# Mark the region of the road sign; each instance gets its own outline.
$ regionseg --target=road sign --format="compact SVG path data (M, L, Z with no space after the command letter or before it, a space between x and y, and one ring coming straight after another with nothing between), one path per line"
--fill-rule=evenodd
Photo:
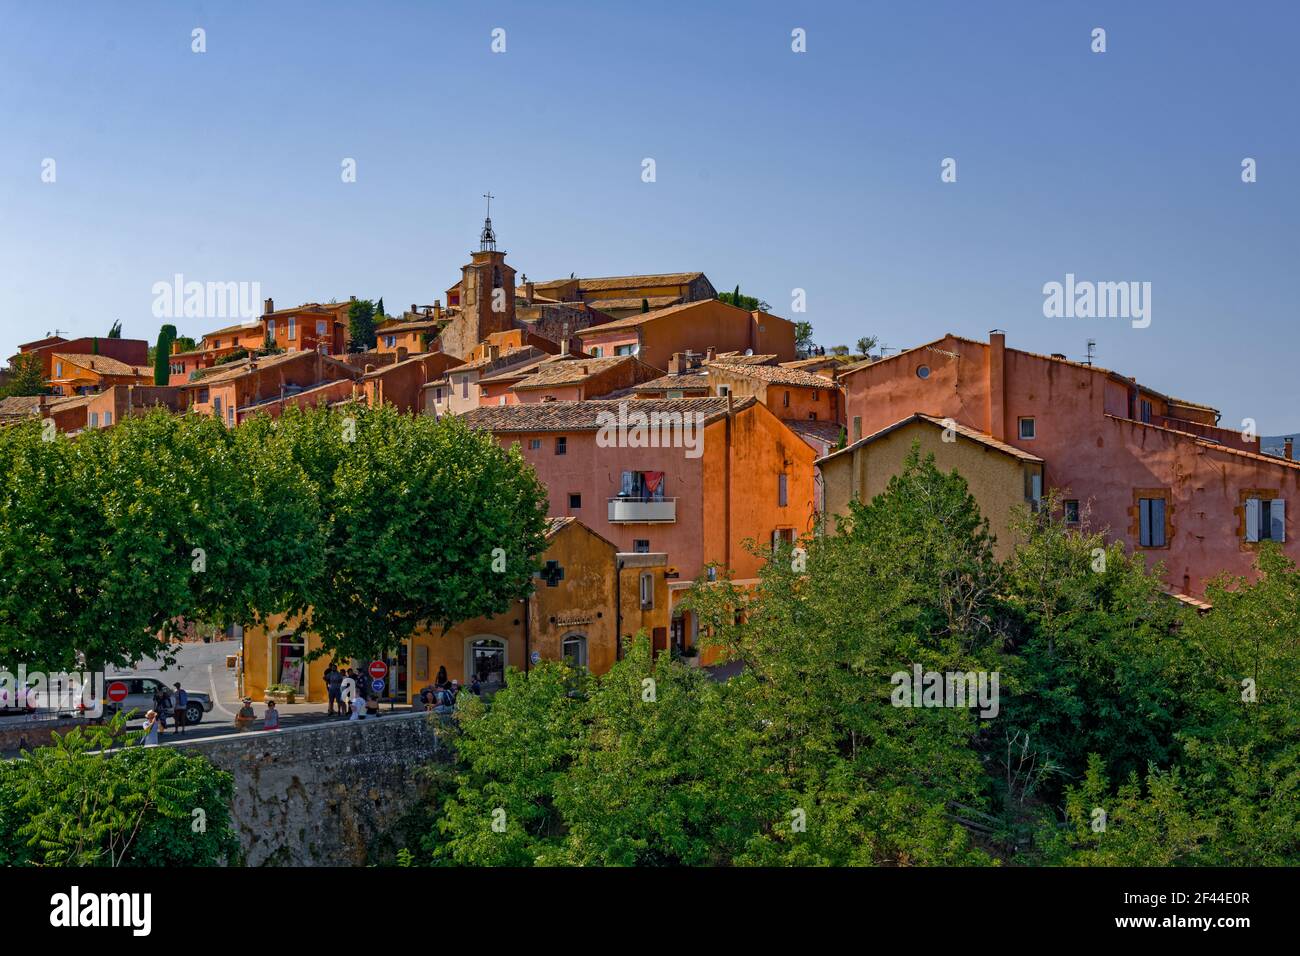
M109 684L106 691L108 699L113 702L118 703L124 700L128 692L128 688L126 683L121 681L116 681Z
M383 692L385 685L385 680L381 678L377 678L372 681L371 688L374 693L378 694Z
M380 660L375 660L370 663L368 667L368 672L371 677L377 680L385 677L388 671L388 667L386 663Z

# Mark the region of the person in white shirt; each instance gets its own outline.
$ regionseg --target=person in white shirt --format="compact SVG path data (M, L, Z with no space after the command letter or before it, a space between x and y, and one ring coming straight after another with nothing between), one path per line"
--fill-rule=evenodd
M365 700L358 694L353 694L351 702L351 715L348 720L359 720L364 719L366 706Z

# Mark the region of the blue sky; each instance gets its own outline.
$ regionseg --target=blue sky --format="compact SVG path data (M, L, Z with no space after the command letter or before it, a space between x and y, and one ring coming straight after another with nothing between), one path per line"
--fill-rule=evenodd
M763 3L251 3L0 3L0 355L50 329L101 335L118 318L129 337L156 338L152 285L179 273L195 281L255 281L280 304L382 295L391 310L441 297L476 244L487 189L500 242L515 267L534 278L703 269L720 290L739 284L789 318L807 318L827 346L875 333L890 347L917 345L950 331L981 338L999 326L1014 346L1081 357L1088 337L1097 340L1097 361L1172 394L1217 405L1231 428L1251 416L1264 434L1300 428L1300 376L1286 371L1300 346L1295 286L1300 199L1298 5L1290 3ZM1124 319L1044 318L1042 286L1069 273L1086 280L1151 282L1152 325L1136 330ZM1257 160L1258 182L1241 183L1242 158ZM940 182L940 162L957 159L957 182ZM1090 52L1093 27L1107 30L1105 54ZM193 28L206 29L207 53L190 52ZM794 288L807 290L807 314L791 313ZM807 53L791 52L793 28L807 30ZM357 160L357 182L340 181L343 158ZM506 53L491 53L491 30L506 30ZM56 159L57 182L41 182L43 159ZM641 181L643 158L656 160L656 182ZM178 321L182 333L198 334L214 323Z

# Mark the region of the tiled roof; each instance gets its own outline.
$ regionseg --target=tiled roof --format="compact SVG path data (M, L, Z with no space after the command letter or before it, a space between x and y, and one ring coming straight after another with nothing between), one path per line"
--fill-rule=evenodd
M516 389L543 388L579 384L588 380L594 376L621 365L636 362L632 356L611 356L613 357L577 359L544 362L539 364L533 373L515 386Z
M619 415L620 406L626 405L629 414L644 412L647 416L653 413L704 414L706 423L726 415L727 398L702 398L662 399L539 402L500 406L481 406L460 416L467 425L496 432L579 431L596 431L605 424L600 413ZM733 411L741 411L755 404L754 398L733 401Z
M786 368L782 366L758 365L748 365L714 361L711 365L720 366L719 372L758 380L769 384L788 385L819 389L834 389L838 387L834 381L823 376L797 369Z
M605 291L657 286L687 284L704 274L701 271L669 274L641 275L550 280L534 283L534 288L543 288L563 285L570 282L577 281L582 292Z
M203 386L227 382L253 372L277 366L293 360L318 354L312 351L298 350L264 356L255 357L256 369L249 369L249 359L244 359L221 366L214 366L210 369L200 371L205 373L200 378L189 384ZM329 356L321 355L321 359L327 363L331 363L355 375L357 371L355 367Z
M748 317L749 313L727 303L721 303L717 300L705 299L671 306L619 319L590 327L577 333L581 337L601 334L613 330L631 329L653 321L713 302L738 311Z
M691 372L679 374L670 374L636 385L636 391L665 391L675 389L706 389L711 385L707 372Z
M594 299L587 301L590 306L604 310L614 310L634 308L642 308L643 300L650 309L657 309L680 303L682 296L651 296L640 298L636 297L601 299Z
M802 437L808 437L831 444L837 442L845 429L843 425L830 421L803 419L783 419L784 424Z
M200 339L205 339L216 336L241 331L249 331L262 328L260 320L253 320L251 321L228 326L209 332L203 334Z
M101 355L95 355L60 353L56 352L52 354L55 359L90 370L102 375L113 375L152 376L153 371L147 367L132 366L113 358Z
M819 459L816 464L820 465L836 457L853 451L879 439L911 423L922 421L943 429L951 428L958 434L987 447L1023 461L1033 463L1043 463L1043 459L1008 444L995 439L989 435L950 420L942 419L922 413L916 413Z
M506 365L546 357L544 353L532 346L526 346L519 348L513 348L499 354L496 361ZM450 371L461 372L482 369L492 364L494 360L485 355L480 359L465 363Z
M734 351L716 354L713 361L720 364L741 365L776 365L779 356L775 354L747 354Z
M435 328L439 328L450 323L449 319L422 318L422 319L399 322L384 326L376 330L376 335L383 335L413 331L420 331Z
M1252 452L1222 444L1205 438L1197 434L1113 415L1107 413L1105 417L1116 421L1143 428L1159 431L1192 441L1204 448L1269 464L1292 468L1300 468L1300 462L1275 456Z

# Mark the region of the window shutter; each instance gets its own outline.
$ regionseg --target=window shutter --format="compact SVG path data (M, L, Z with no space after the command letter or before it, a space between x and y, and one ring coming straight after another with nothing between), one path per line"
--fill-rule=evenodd
M1165 547L1165 515L1166 501L1162 498L1152 500L1151 517L1151 530L1153 546L1158 547Z
M1245 504L1246 542L1255 542L1259 540L1260 515L1260 498L1247 498Z
M1280 498L1270 501L1270 539L1281 542L1285 540L1285 500Z
M1152 542L1151 529L1151 511L1149 499L1139 499L1140 525L1140 531L1139 544L1142 546L1150 546Z

